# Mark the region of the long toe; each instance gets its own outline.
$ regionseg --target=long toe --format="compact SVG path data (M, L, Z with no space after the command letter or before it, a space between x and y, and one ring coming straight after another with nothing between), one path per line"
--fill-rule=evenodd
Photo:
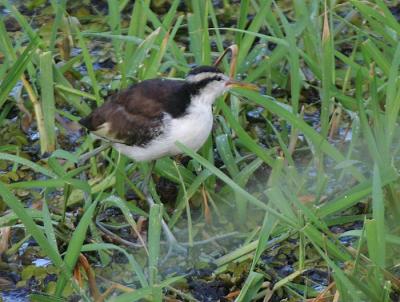
M161 262L161 264L163 264L167 262L171 257L175 257L180 256L187 257L188 253L188 249L184 246L175 241L176 242L168 242L168 249L167 253L163 258Z

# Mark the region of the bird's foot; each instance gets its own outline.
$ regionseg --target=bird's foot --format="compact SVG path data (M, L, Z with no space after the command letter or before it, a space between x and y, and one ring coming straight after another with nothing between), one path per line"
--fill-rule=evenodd
M162 222L162 227L167 241L168 247L168 251L162 262L164 263L165 261L175 253L176 254L187 255L187 248L183 245L178 242L176 238L167 224L163 219Z
M173 237L174 238L167 239L168 249L167 253L163 258L161 262L161 264L162 264L166 263L168 259L175 255L181 255L185 257L188 255L188 248L181 244Z

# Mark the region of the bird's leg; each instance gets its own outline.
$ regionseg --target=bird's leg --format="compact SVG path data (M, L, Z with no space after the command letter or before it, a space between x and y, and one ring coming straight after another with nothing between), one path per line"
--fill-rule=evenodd
M79 164L83 164L92 157L97 155L99 153L107 149L112 146L112 144L108 142L106 142L99 147L91 151L84 154L79 157Z
M162 219L161 224L168 243L168 251L163 261L164 262L170 257L173 250L177 251L177 252L186 254L188 250L181 245L180 245L167 224L164 219ZM143 192L146 198L147 204L148 202L149 207L153 206L155 203L149 191L149 186L152 179L152 172L154 168L155 164L155 161L151 161L150 165L149 163L149 168L145 177L144 181Z

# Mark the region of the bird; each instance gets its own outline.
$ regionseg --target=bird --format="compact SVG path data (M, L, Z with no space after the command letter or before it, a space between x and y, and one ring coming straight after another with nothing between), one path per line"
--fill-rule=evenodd
M111 144L116 150L137 162L153 162L161 157L177 155L181 153L175 142L179 142L196 151L204 144L210 134L213 124L213 115L212 106L217 98L233 87L242 87L254 89L254 85L236 81L225 75L217 66L196 66L190 70L184 79L176 79L160 78L150 79L134 84L128 88L113 95L105 103L78 122L96 137ZM175 244L176 240L163 219L162 225L169 241ZM145 194L150 207L154 202L149 194ZM151 168L148 177L146 182L150 181L151 173Z
M212 106L216 99L230 88L236 86L246 86L247 84L232 80L216 67L212 66L200 66L194 68L189 72L184 80L160 78L145 80L111 96L109 100L86 117L81 119L79 123L90 131L94 136L109 142L121 153L138 162L155 160L167 156L172 156L181 153L175 143L178 141L196 151L203 145L212 130L213 120Z

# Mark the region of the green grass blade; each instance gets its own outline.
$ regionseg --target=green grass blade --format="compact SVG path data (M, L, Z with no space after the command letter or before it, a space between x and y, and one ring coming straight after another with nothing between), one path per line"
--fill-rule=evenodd
M72 96L72 95L87 98L92 100L96 100L96 96L93 95L89 93L75 89L71 87L65 86L61 84L56 84L55 87L58 91L59 92L65 92ZM87 109L87 110L91 110L89 109ZM85 107L88 108L90 107ZM85 110L86 112L86 108Z
M43 167L42 166L31 161L15 155L0 152L0 159L2 160L6 160L11 162L20 164L28 167L35 171L47 176L52 177L57 177L57 174Z
M318 209L317 214L320 217L325 217L344 210L352 206L364 198L371 194L372 190L372 183L369 181L365 181L355 186L351 189L347 191L342 193L339 197L329 202L324 204ZM395 175L387 175L387 178L384 179L383 184L389 183L398 177Z
M250 0L242 0L244 1L240 1L240 12L239 17L237 23L237 28L242 30L246 28L245 27L247 22L249 7ZM238 31L235 35L235 42L238 46L240 50L241 47L240 46L242 40L243 34L239 32Z
M33 55L37 47L37 40L32 40L30 43L16 61L5 76L4 80L0 83L0 109L7 99L8 96L11 91L19 80L21 76L27 67L28 63L30 63Z
M51 296L46 294L40 293L29 294L29 301L34 302L65 302L66 300L67 299Z
M191 52L194 56L195 60L198 64L204 64L202 63L202 59L201 34L201 22L197 14L188 14L187 19L188 23L188 27L190 42L190 48Z
M234 158L228 139L228 136L225 134L223 134L218 136L215 140L218 152L226 167L230 175L233 180L239 173L239 169ZM239 224L244 224L246 220L247 216L247 202L244 200L238 200L242 198L237 194L235 195L236 203L236 215ZM245 184L237 182L241 187Z
M52 53L54 50L55 45L57 37L58 30L63 22L63 18L66 6L67 0L55 1L57 0L51 0L52 5L54 10L55 10L55 18L52 27L51 35L49 43L49 48Z
M144 288L148 286L148 282L147 281L144 273L141 267L137 262L133 256L127 252L127 250L116 245L107 243L94 243L92 244L86 244L82 246L81 251L84 252L96 251L105 250L109 250L114 249L123 254L127 258L130 265L132 269L132 272L135 272L137 276L142 287Z
M339 247L326 236L326 235L310 224L308 224L301 230L309 240L311 240L314 245L324 249L331 259L336 259L340 261L351 261L351 256L346 251L343 247Z
M375 163L373 172L372 195L372 212L375 223L377 239L376 246L374 247L376 253L375 262L379 267L383 268L385 267L386 253L386 247L385 243L386 241L385 218L385 206L382 188L380 173L378 166Z
M274 208L276 208L286 217L290 219L294 222L297 222L298 219L295 214L293 209L290 204L284 196L277 186L275 186L270 188L265 191L270 201L270 203L274 204Z
M122 31L121 30L121 15L119 9L118 1L107 0L108 6L108 18L107 20L113 34L116 35L121 35ZM123 78L122 83L124 83L124 78L126 77L126 73L125 64L123 64L122 55L122 42L113 38L112 42L119 70L122 77Z
M321 133L322 137L327 137L329 128L329 124L330 108L332 103L331 96L332 87L334 86L334 81L335 77L334 72L334 49L333 38L331 32L331 25L328 17L329 15L328 7L325 7L324 20L323 26L322 41L322 55L321 59L322 73L322 83L321 118ZM329 5L325 1L325 6Z
M30 40L35 40L40 41L40 39L35 31L28 22L24 15L22 15L16 7L10 3L12 1L6 0L2 0L1 2L11 13L11 14L17 21L21 26L26 34L28 35Z
M75 27L75 32L77 36L80 48L81 48L83 56L83 60L84 60L87 70L88 75L90 79L97 106L100 106L103 102L103 101L100 95L100 87L97 81L96 76L93 65L92 58L89 51L88 47L87 47L85 39L82 35L78 27Z
M97 205L97 200L90 205L90 206L85 212L76 228L68 245L64 260L65 261L66 273L67 275L71 276L73 270L77 262L83 244L86 237L86 233L89 226L93 218L94 211ZM69 280L69 278L66 278L63 274L57 282L56 290L55 292L57 296L61 296L62 292Z
M41 88L41 103L44 121L44 125L46 130L48 145L46 149L51 152L56 149L56 137L55 114L55 106L54 89L53 82L54 84L53 73L53 67L52 52L45 52L39 55L40 76L39 80Z
M269 100L265 97L255 92L245 90L241 89L240 94L250 100L266 108L273 113L277 114L290 123L294 127L298 128L311 141L316 148L319 148L325 153L334 159L335 161L340 162L344 160L345 158L335 147L330 144L318 133L311 127L302 120L281 106L276 102ZM352 168L351 167L350 171L355 178L361 181L366 178L358 171Z
M291 50L288 53L288 60L290 64L290 82L291 98L291 102L293 113L297 114L299 111L299 104L301 84L299 54L297 50L296 37L293 29L297 27L292 27L285 16L281 11L277 5L276 9L282 22L282 24L285 30L286 35L286 39ZM294 128L291 130L294 131Z
M384 74L388 76L390 72L390 62L388 62L386 58L376 45L371 41L373 40L368 40L361 44L362 47L374 62L376 62L377 66L379 66L384 73Z
M129 57L126 63L126 70L127 76L131 77L135 74L136 74L138 70L140 65L146 58L146 56L156 40L156 39L160 33L161 29L162 28L158 28L150 34L147 37L137 48L134 54L130 59Z
M18 60L14 50L12 42L6 29L6 27L2 18L0 18L0 48L1 52L5 55L12 61Z
M206 160L189 148L178 142L177 141L177 146L185 153L197 161L202 165L227 184L236 192L249 202L260 208L268 211L275 216L281 219L287 223L293 226L293 222L289 219L279 214L278 212L259 200L236 184L236 183L225 174L211 164Z
M151 285L155 285L158 281L158 266L160 254L160 242L161 230L162 212L163 214L162 205L155 204L150 208L149 227L148 239L149 261L149 272L150 276L149 280Z
M56 237L54 229L52 223L51 215L49 211L47 203L48 199L48 192L45 192L46 196L45 200L43 201L42 210L43 221L45 233L47 238L50 245L52 245L53 249L58 252L58 249Z
M145 287L145 288L138 289L133 292L129 293L125 293L116 297L111 298L109 301L112 302L132 302L139 301L139 300L143 301L143 299L148 301L152 301L153 288L149 287Z
M145 245L145 244L141 239L140 235L137 230L137 225L131 214L130 210L127 205L126 201L122 200L122 199L115 196L110 196L102 201L102 203L111 204L112 204L120 209L126 220L131 227L134 232L136 233L139 238L139 239L143 245L143 246L145 250L147 254L148 252Z
M246 31L239 29L236 30L236 33L248 33L246 32L258 33L261 27L264 23L266 18L267 13L271 10L271 5L272 1L267 0L262 3L260 9L256 13L252 21L248 27ZM238 72L241 73L245 68L245 59L251 48L253 44L255 39L254 35L248 34L250 35L244 35L241 41L237 61L238 59Z
M238 302L244 302L251 301L253 297L254 297L261 287L264 277L264 275L256 272L251 271L244 284L241 290L239 295L235 301Z
M211 174L208 170L204 170L193 180L187 190L186 195L186 199L184 195L182 197L180 201L178 198L174 212L168 223L170 227L172 227L176 224L182 213L184 209L186 209L187 205L186 201L190 199L197 192L201 185L203 185L206 180Z
M15 182L8 185L8 187L16 189L17 188L58 188L62 187L66 184L71 184L74 188L82 190L84 192L90 192L90 187L88 183L80 180L75 179L59 178L55 178L57 179L39 180L25 181Z
M91 112L91 108L89 106L86 102L82 102L80 96L88 97L90 95L73 88L70 83L58 69L54 64L53 69L54 78L56 83L55 88L59 88L58 93L62 98L74 108L78 110L79 112L85 116ZM69 95L67 95L63 92L69 92ZM92 99L95 99L94 95Z
M221 102L220 107L229 124L243 142L246 147L250 151L254 153L260 158L264 160L269 166L274 167L275 161L269 154L268 152L256 143L254 141L250 136L240 125L235 119L231 112L229 108L225 103Z
M277 219L269 214L270 213L266 213L263 222L263 224L260 231L260 236L255 253L253 258L252 263L250 270L250 272L254 270L256 265L262 254L265 250L267 246L270 236L277 224Z
M387 123L386 126L388 147L392 144L393 138L395 135L395 131L397 128L397 124L398 116L400 109L400 91L398 87L398 81L400 61L400 42L397 46L391 65L388 80L386 99L386 119Z
M27 231L29 232L41 248L43 251L58 268L62 269L65 267L64 263L59 254L57 250L54 249L52 244L48 242L48 240L45 236L43 232L36 224L30 215L27 209L25 209L21 202L12 194L2 182L0 182L0 194L3 200L15 213L25 226Z
M147 14L143 14L143 10L149 6L151 0L145 0L143 1L135 1L133 7L129 26L127 35L130 37L135 37L143 39L145 30L145 26L141 25L146 24ZM127 43L125 48L124 57L124 61L132 57L137 47L136 45L131 43ZM125 87L125 84L122 85Z
M189 199L185 185L183 179L175 162L174 163L177 172L179 176L180 185L183 192L183 199L185 204L187 221L188 225L188 239L189 247L193 247L193 226L191 213Z

